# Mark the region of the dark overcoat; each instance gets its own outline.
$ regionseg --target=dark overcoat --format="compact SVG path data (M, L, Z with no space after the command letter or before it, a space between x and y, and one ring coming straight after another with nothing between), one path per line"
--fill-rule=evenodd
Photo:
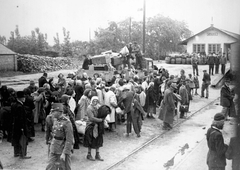
M233 105L233 97L231 93L230 88L225 85L223 85L220 92L220 105L224 107L230 107L231 105L232 103Z
M161 103L159 118L165 122L171 124L173 123L175 112L175 102L174 98L175 98L173 93L170 89L166 89L164 93L164 97Z
M228 147L225 143L224 145L224 140L222 134L219 130L212 126L213 127L209 128L206 135L208 147L209 149L207 156L207 165L212 168L222 168L226 166L226 159L225 154L228 148Z
M27 131L26 116L26 112L23 103L16 101L16 102L12 104L11 109L11 113L13 116L12 129L13 127L12 136L12 145L14 146L19 143L21 137L24 132L25 137L26 135L27 137Z

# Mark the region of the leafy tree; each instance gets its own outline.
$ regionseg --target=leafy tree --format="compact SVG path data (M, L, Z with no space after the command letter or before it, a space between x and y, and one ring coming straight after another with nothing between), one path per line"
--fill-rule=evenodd
M0 43L4 45L6 45L6 37L4 36L0 36Z
M60 44L59 35L60 34L56 33L56 37L54 37L54 43L56 44L53 45L53 49L58 52L60 52L61 48Z
M173 20L167 17L165 17L161 15L157 15L157 16L148 19L146 33L146 51L147 55L153 56L157 56L161 55L162 52L166 53L179 51L179 52L183 51L182 46L178 46L178 43L182 41L182 39L187 38L191 35L190 31L187 27L186 23L185 23L181 21Z
M65 57L71 56L73 55L71 46L70 41L70 33L68 30L67 32L65 28L63 28L64 41L62 45L62 55Z

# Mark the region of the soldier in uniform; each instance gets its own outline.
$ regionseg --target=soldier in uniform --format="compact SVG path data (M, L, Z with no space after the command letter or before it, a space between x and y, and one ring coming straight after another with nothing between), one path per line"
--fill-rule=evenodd
M46 168L46 170L54 170L60 168L60 169L69 170L71 169L71 157L70 159L71 154L71 150L73 147L73 140L74 142L73 133L73 129L70 120L63 115L63 107L62 103L54 103L52 106L51 113L53 117L52 136L52 141L51 141L49 157L48 164ZM47 142L48 144L48 139Z

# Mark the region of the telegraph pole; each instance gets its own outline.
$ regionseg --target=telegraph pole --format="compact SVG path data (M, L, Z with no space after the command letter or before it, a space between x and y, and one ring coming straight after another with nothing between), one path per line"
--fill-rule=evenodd
M129 44L131 41L131 24L132 26L131 16L129 19Z
M145 54L145 22L146 8L146 0L142 0L144 1L143 4L143 54Z

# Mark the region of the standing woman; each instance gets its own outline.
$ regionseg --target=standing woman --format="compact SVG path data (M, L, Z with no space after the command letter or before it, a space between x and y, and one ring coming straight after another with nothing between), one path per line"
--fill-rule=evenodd
M96 158L96 160L103 161L103 160L100 156L99 152L99 148L102 147L103 143L103 135L102 137L104 130L104 119L106 118L98 118L98 109L100 105L99 104L98 105L99 101L97 96L92 96L90 104L87 109L87 114L88 118L87 125L85 130L85 134L84 139L83 146L88 148L87 160L88 159L94 162ZM91 153L91 149L96 149L96 152L95 159L92 157ZM110 113L110 108L109 111Z
M58 76L59 80L58 78L58 86L59 86L61 90L60 94L61 93L62 96L65 92L65 91L67 84L63 74L61 72Z
M35 92L32 94L34 99L35 108L34 119L34 123L38 123L39 121L40 120L42 127L41 131L42 130L44 133L45 129L45 124L46 114L45 107L46 103L45 90L43 87L40 87L37 92Z
M87 118L86 111L87 113L87 108L90 104L90 95L91 89L86 89L83 94L83 95L80 99L78 103L79 106L78 107L76 116L76 120L86 120Z
M148 118L154 118L153 114L156 114L156 104L158 97L157 99L157 94L155 93L154 86L154 82L150 82L149 85L148 89L147 90L146 101L145 106L148 114L147 115Z

